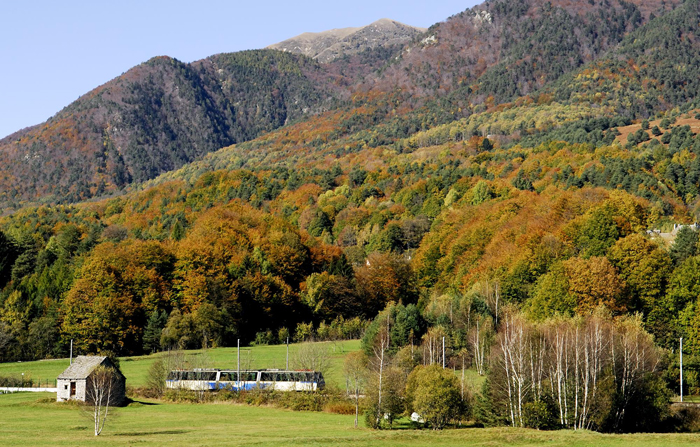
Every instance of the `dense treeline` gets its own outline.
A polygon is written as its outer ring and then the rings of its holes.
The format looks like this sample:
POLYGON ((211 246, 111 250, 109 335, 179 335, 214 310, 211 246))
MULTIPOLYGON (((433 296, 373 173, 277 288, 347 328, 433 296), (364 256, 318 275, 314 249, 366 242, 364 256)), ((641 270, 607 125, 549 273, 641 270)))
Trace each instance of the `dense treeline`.
POLYGON ((29 358, 60 354, 69 338, 82 339, 81 349, 137 353, 171 345, 194 346, 230 343, 238 337, 251 342, 267 331, 276 339, 282 329, 294 337, 299 323, 330 324, 334 319, 371 318, 388 302, 427 303, 431 295, 456 290, 465 293, 485 279, 498 282, 503 301, 535 309, 534 318, 577 314, 604 304, 617 313, 643 312, 646 326, 664 346, 671 347, 675 336, 689 332, 693 319, 678 320, 672 312, 692 312, 693 300, 675 298, 674 275, 696 254, 694 246, 672 248, 686 257, 680 257, 640 235, 647 229, 685 220, 698 190, 694 135, 669 123, 669 132, 686 135, 678 147, 662 145, 658 160, 648 159, 634 147, 600 147, 554 143, 533 148, 487 149, 488 139, 446 144, 440 153, 427 157, 419 152, 388 160, 389 166, 367 171, 358 165, 345 172, 338 164, 329 168, 219 171, 203 174, 192 184, 174 180, 132 195, 78 207, 41 208, 19 212, 4 221, 2 293, 4 332, 12 341, 8 358, 29 358), (641 284, 633 259, 653 255, 658 277, 648 275, 641 284), (662 315, 655 310, 658 300, 669 300, 675 305, 662 315), (593 286, 583 273, 592 271, 606 278, 593 286), (688 153, 683 164, 674 163, 680 153, 688 153), (47 339, 37 343, 30 334, 40 334, 47 339), (38 330, 53 325, 61 330, 38 330))
POLYGON ((591 429, 607 432, 664 431, 688 430, 688 415, 682 411, 672 411, 669 406, 671 370, 663 370, 670 365, 662 350, 654 345, 653 338, 644 328, 639 316, 613 317, 607 308, 601 306, 584 315, 573 318, 560 315, 534 323, 511 303, 497 308, 498 287, 496 283, 450 302, 444 298, 433 302, 420 313, 415 306, 391 305, 376 317, 363 337, 363 351, 347 358, 345 367, 346 377, 357 377, 359 369, 365 391, 365 413, 367 424, 375 428, 391 427, 394 420, 403 415, 411 415, 412 421, 437 429, 469 419, 485 426, 504 425, 542 429, 591 429), (486 377, 481 390, 475 390, 470 379, 465 379, 465 368, 470 366, 486 377))
MULTIPOLYGON (((497 99, 481 90, 457 95, 472 102, 463 104, 446 103, 438 89, 419 102, 412 99, 408 89, 393 89, 384 94, 372 89, 356 96, 346 107, 270 134, 253 142, 225 149, 195 165, 197 169, 278 167, 301 163, 311 166, 321 166, 333 159, 351 163, 361 152, 365 158, 369 156, 367 150, 374 148, 405 153, 448 143, 463 143, 473 148, 478 147, 485 136, 507 147, 517 144, 534 147, 554 141, 564 141, 604 148, 616 141, 620 129, 635 120, 677 115, 695 109, 695 83, 675 80, 681 73, 665 74, 671 67, 692 73, 698 53, 692 44, 698 32, 698 3, 690 1, 632 31, 608 56, 583 65, 574 71, 520 97, 512 96, 497 99), (314 147, 312 154, 306 151, 306 147, 314 147)), ((687 130, 656 126, 638 132, 628 142, 633 146, 645 142, 654 162, 661 157, 673 157, 679 148, 690 149, 694 144, 687 130)), ((532 38, 547 42, 551 39, 545 28, 537 28, 532 38)), ((441 68, 438 72, 447 75, 452 71, 441 68)), ((628 168, 617 166, 615 170, 628 168)))
MULTIPOLYGON (((293 335, 298 323, 306 321, 358 325, 351 319, 371 316, 388 301, 414 293, 409 266, 404 259, 388 254, 371 256, 372 264, 354 269, 339 248, 324 244, 293 228, 290 224, 244 205, 231 204, 202 212, 183 237, 175 224, 171 238, 161 241, 130 238, 124 228, 115 225, 101 228, 97 239, 83 233, 86 229, 85 215, 80 216, 81 225, 56 220, 69 220, 73 210, 59 209, 51 216, 31 216, 52 235, 43 241, 41 232, 30 234, 23 247, 3 235, 3 295, 2 320, 3 360, 62 355, 69 340, 82 352, 110 351, 122 354, 137 353, 171 347, 186 348, 234 344, 237 337, 246 342, 254 341, 259 331, 283 329, 293 335), (60 229, 52 234, 51 224, 60 229)), ((296 334, 303 339, 312 334, 313 326, 309 326, 309 334, 296 334)))

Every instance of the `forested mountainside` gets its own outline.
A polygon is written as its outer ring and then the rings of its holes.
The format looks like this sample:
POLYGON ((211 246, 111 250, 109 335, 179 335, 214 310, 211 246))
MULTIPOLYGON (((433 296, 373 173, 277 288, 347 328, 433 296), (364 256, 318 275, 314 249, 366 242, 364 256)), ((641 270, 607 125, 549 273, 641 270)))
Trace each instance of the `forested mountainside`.
POLYGON ((204 154, 234 143, 248 140, 296 119, 330 108, 334 98, 342 97, 339 85, 343 85, 343 77, 328 72, 306 57, 267 50, 216 55, 189 65, 167 57, 154 58, 85 95, 43 124, 16 133, 0 141, 0 203, 5 205, 33 200, 52 202, 73 202, 117 191, 132 182, 140 182, 181 166, 204 154))
POLYGON ((518 4, 528 6, 528 15, 521 11, 506 21, 507 14, 516 14, 498 2, 491 2, 452 18, 430 30, 426 35, 445 33, 445 37, 428 40, 404 51, 400 60, 384 69, 380 78, 365 81, 347 105, 294 126, 290 126, 251 142, 226 149, 184 169, 199 173, 199 169, 288 165, 303 161, 320 166, 338 157, 341 164, 363 148, 391 147, 401 152, 421 146, 487 135, 507 145, 522 140, 527 145, 548 139, 551 131, 556 139, 568 134, 567 141, 598 143, 610 128, 684 104, 696 96, 694 65, 688 61, 699 53, 691 43, 697 34, 696 11, 692 3, 657 18, 651 11, 653 4, 647 2, 642 9, 631 3, 619 3, 617 8, 600 3, 577 9, 579 15, 572 15, 565 9, 535 2, 518 4), (460 51, 493 58, 475 69, 468 54, 460 59, 460 51), (565 28, 568 36, 589 36, 579 38, 568 47, 555 45, 563 37, 556 33, 565 28), (519 26, 526 30, 518 33, 526 40, 500 38, 519 26), (512 77, 523 69, 526 77, 512 77), (462 69, 471 80, 457 75, 462 69), (488 51, 489 46, 498 47, 500 51, 488 51), (516 47, 514 42, 530 42, 516 47), (649 19, 653 21, 647 26, 642 25, 649 19))
MULTIPOLYGON (((0 360, 39 358, 64 355, 71 338, 80 352, 144 353, 167 348, 275 342, 284 339, 363 337, 365 352, 381 348, 402 385, 415 365, 439 362, 438 339, 447 338, 447 364, 466 362, 488 378, 480 399, 482 423, 545 424, 539 415, 549 415, 552 426, 621 431, 657 429, 668 418, 667 401, 678 385, 676 359, 670 353, 682 336, 691 366, 700 361, 700 251, 697 221, 700 214, 700 105, 698 101, 700 8, 698 0, 690 0, 665 13, 670 3, 583 2, 539 3, 488 2, 431 28, 425 42, 402 49, 368 51, 322 66, 300 56, 270 52, 261 53, 304 69, 298 79, 333 79, 328 92, 353 92, 334 107, 231 146, 133 187, 119 197, 74 204, 26 207, 0 219, 0 360), (499 54, 474 82, 443 83, 444 72, 456 72, 437 57, 448 53, 447 28, 462 23, 477 36, 494 35, 499 54), (542 352, 541 380, 519 365, 526 389, 518 404, 504 394, 509 382, 503 377, 518 336, 524 353, 542 352), (563 416, 562 404, 581 409, 580 390, 562 398, 541 385, 545 379, 582 390, 579 378, 592 371, 601 379, 584 420, 563 416), (546 363, 557 348, 568 361, 567 378, 556 379, 546 363), (557 60, 557 32, 571 21, 575 38, 557 60), (590 354, 602 361, 584 371, 579 357, 590 354), (418 59, 435 68, 420 75, 418 59), (394 62, 369 77, 389 56, 394 62), (522 46, 508 38, 517 28, 522 46)), ((694 394, 700 391, 700 374, 689 371, 686 384, 694 394)), ((453 54, 468 50, 455 40, 453 54)))
POLYGON ((454 93, 448 98, 467 111, 471 103, 475 105, 489 100, 491 104, 507 101, 518 96, 526 95, 567 73, 599 57, 622 40, 625 35, 646 23, 655 16, 662 15, 681 2, 597 0, 580 2, 527 0, 515 2, 491 0, 454 16, 430 28, 422 41, 407 48, 400 62, 393 65, 370 85, 388 91, 399 87, 414 96, 432 98, 454 93))
POLYGON ((565 140, 573 143, 610 144, 615 138, 615 128, 679 106, 689 107, 699 93, 696 60, 700 55, 696 44, 699 12, 696 3, 690 1, 682 7, 655 19, 628 34, 618 45, 608 50, 603 56, 576 69, 528 95, 518 97, 509 102, 499 103, 492 98, 481 104, 470 103, 467 117, 458 119, 458 109, 452 110, 434 96, 422 104, 404 101, 401 89, 386 93, 375 90, 355 94, 350 107, 325 113, 298 124, 283 128, 250 142, 226 148, 163 178, 190 177, 209 169, 307 164, 321 167, 334 160, 343 165, 353 163, 358 153, 368 148, 389 148, 400 153, 451 141, 458 142, 476 136, 486 136, 504 145, 519 143, 528 147, 549 140, 565 140))
MULTIPOLYGON (((149 61, 84 96, 45 123, 19 132, 0 142, 0 201, 6 207, 28 202, 61 203, 74 202, 119 191, 132 182, 141 182, 179 167, 221 147, 245 141, 293 121, 329 109, 352 114, 369 107, 377 109, 369 121, 350 124, 350 131, 384 122, 391 133, 377 142, 382 144, 458 119, 545 89, 559 78, 606 54, 628 34, 676 6, 678 2, 627 2, 623 1, 551 2, 532 0, 517 3, 495 0, 468 10, 432 27, 421 41, 404 46, 380 46, 338 58, 329 64, 318 64, 302 56, 265 50, 217 55, 188 65, 163 56, 149 61)), ((558 98, 568 93, 560 86, 558 98)))

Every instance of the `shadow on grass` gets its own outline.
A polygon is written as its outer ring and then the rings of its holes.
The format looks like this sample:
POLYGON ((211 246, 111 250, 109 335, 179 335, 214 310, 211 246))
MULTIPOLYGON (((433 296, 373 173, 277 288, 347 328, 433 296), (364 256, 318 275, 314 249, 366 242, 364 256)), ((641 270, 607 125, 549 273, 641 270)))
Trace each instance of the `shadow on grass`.
POLYGON ((383 426, 382 431, 390 431, 411 430, 413 431, 423 429, 425 424, 421 424, 411 421, 409 418, 403 417, 395 420, 391 426, 383 426))
POLYGON ((133 432, 117 433, 112 436, 128 437, 129 436, 141 436, 162 435, 185 434, 191 432, 191 430, 163 430, 159 431, 151 431, 133 432))
POLYGON ((129 404, 127 405, 132 406, 132 405, 136 406, 157 406, 162 405, 162 403, 143 401, 141 401, 131 400, 129 404))
MULTIPOLYGON (((394 421, 393 425, 390 428, 385 426, 381 431, 399 431, 403 430, 418 431, 433 431, 429 424, 415 422, 410 420, 411 419, 403 417, 394 421)), ((461 423, 456 423, 448 424, 445 428, 445 430, 473 429, 474 428, 484 428, 483 424, 476 423, 474 420, 461 423)))
POLYGON ((153 402, 145 401, 139 401, 129 398, 128 398, 123 402, 122 406, 125 407, 132 407, 130 408, 145 406, 155 406, 162 405, 162 403, 153 402))

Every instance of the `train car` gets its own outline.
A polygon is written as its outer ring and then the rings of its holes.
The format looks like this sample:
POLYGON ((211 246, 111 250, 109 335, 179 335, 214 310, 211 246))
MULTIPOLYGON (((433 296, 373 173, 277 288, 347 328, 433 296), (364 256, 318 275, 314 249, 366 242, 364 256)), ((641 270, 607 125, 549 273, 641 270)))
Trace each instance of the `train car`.
POLYGON ((173 389, 180 389, 198 391, 215 390, 218 378, 219 370, 214 370, 195 369, 193 370, 177 370, 169 372, 166 382, 166 388, 173 389))
POLYGON ((260 370, 252 371, 242 371, 230 370, 206 369, 195 369, 193 370, 175 370, 170 372, 166 381, 166 388, 171 389, 180 389, 198 391, 211 391, 223 389, 233 390, 270 389, 280 391, 315 391, 325 388, 325 383, 322 373, 314 371, 260 370))
POLYGON ((225 370, 219 372, 218 380, 215 389, 244 390, 250 390, 258 387, 259 371, 240 371, 240 377, 238 377, 238 371, 225 370))
POLYGON ((267 388, 282 391, 316 391, 325 387, 325 382, 321 373, 313 371, 285 371, 268 370, 261 371, 258 379, 258 383, 261 388, 267 388))

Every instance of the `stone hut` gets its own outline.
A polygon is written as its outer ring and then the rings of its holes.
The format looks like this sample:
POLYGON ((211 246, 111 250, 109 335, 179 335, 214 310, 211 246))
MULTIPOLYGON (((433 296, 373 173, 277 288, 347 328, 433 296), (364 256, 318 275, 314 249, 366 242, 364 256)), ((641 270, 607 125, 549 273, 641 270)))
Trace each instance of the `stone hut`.
POLYGON ((94 403, 94 378, 93 374, 98 366, 102 366, 114 368, 116 373, 112 380, 110 398, 110 405, 120 405, 124 403, 126 399, 125 377, 106 356, 79 356, 74 359, 72 364, 57 377, 57 401, 67 401, 72 399, 90 403, 94 403))

